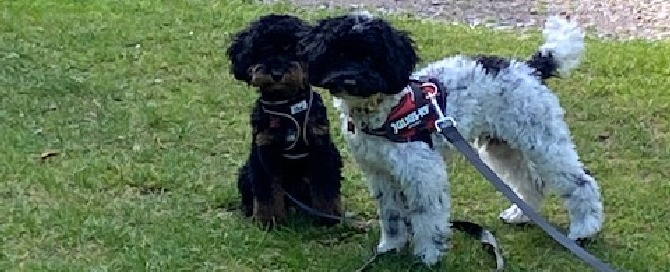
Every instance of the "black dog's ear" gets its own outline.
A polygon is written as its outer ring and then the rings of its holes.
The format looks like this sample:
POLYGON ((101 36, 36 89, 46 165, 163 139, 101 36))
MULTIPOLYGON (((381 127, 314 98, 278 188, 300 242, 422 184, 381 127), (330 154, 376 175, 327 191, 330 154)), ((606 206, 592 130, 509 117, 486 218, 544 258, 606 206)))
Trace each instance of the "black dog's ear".
POLYGON ((302 52, 310 64, 309 68, 311 84, 319 87, 324 78, 334 70, 355 63, 361 64, 363 69, 372 69, 371 77, 376 75, 376 79, 368 78, 370 82, 376 80, 384 84, 372 84, 378 91, 395 93, 405 87, 409 78, 419 61, 414 42, 409 33, 395 28, 387 21, 364 14, 348 14, 319 20, 309 35, 305 35, 301 42, 302 52))
POLYGON ((393 65, 388 65, 387 68, 389 73, 386 77, 396 79, 399 81, 389 84, 398 88, 402 88, 406 83, 407 78, 411 75, 419 61, 420 60, 415 47, 415 42, 411 37, 410 33, 406 31, 393 28, 388 22, 383 22, 379 19, 378 23, 384 26, 380 26, 383 31, 382 40, 379 42, 385 44, 384 48, 388 49, 384 53, 386 57, 393 65))
POLYGON ((297 44, 303 35, 308 32, 311 26, 301 19, 292 15, 271 13, 263 16, 252 22, 244 29, 236 33, 231 40, 231 43, 226 52, 227 56, 231 63, 231 72, 237 80, 244 81, 248 83, 252 80, 248 70, 260 60, 267 60, 268 58, 281 57, 292 60, 300 60, 297 44))
POLYGON ((251 81, 248 70, 252 64, 251 62, 251 53, 250 48, 253 47, 250 30, 244 30, 235 34, 229 46, 226 51, 227 56, 231 63, 230 71, 233 75, 235 79, 247 82, 251 81))
POLYGON ((370 37, 374 42, 372 53, 376 68, 382 75, 391 93, 397 92, 405 87, 410 77, 419 61, 419 57, 415 46, 415 42, 408 31, 397 29, 390 22, 380 18, 372 18, 363 27, 362 33, 371 32, 370 37))

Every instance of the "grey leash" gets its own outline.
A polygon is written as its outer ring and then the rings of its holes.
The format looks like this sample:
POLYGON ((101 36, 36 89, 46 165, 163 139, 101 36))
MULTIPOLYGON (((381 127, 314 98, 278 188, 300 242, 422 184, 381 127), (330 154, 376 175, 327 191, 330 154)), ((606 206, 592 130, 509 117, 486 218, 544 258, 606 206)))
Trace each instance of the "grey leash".
POLYGON ((323 212, 323 211, 313 208, 299 200, 287 192, 279 185, 279 190, 286 196, 295 204, 299 207, 304 211, 311 215, 318 217, 326 218, 341 221, 348 221, 354 218, 346 216, 339 216, 323 212))
MULTIPOLYGON (((465 221, 451 220, 451 228, 462 231, 471 236, 479 239, 486 251, 495 257, 496 263, 496 271, 504 271, 504 259, 501 248, 492 232, 480 225, 472 222, 465 221)), ((357 221, 362 224, 366 223, 346 216, 339 216, 327 213, 309 206, 296 198, 283 189, 280 185, 278 189, 296 205, 309 214, 314 216, 337 220, 342 222, 349 221, 357 221)), ((361 272, 366 271, 371 268, 374 263, 381 254, 376 252, 355 272, 361 272)), ((270 169, 266 166, 260 149, 258 149, 257 155, 263 169, 266 173, 270 174, 270 169)))
MULTIPOLYGON (((449 117, 445 117, 435 98, 436 92, 432 93, 428 91, 427 96, 431 101, 432 106, 438 114, 439 118, 435 123, 436 130, 442 135, 461 153, 466 157, 469 161, 485 178, 491 182, 493 186, 512 202, 516 204, 524 213, 529 218, 539 226, 556 241, 597 270, 603 272, 612 272, 616 271, 608 264, 602 261, 585 250, 560 232, 525 202, 517 196, 511 188, 500 179, 494 171, 490 169, 486 163, 482 161, 477 152, 471 147, 469 142, 457 131, 455 119, 449 117)), ((425 83, 435 90, 437 90, 437 86, 431 83, 425 83)))
MULTIPOLYGON (((469 221, 451 220, 451 228, 461 231, 472 237, 478 238, 487 252, 491 255, 495 257, 496 263, 496 271, 504 271, 504 259, 501 248, 492 232, 486 229, 481 225, 469 221)), ((279 186, 279 190, 295 204, 309 214, 314 216, 332 219, 340 221, 350 221, 355 219, 347 216, 339 216, 327 213, 311 207, 297 199, 279 186)), ((360 272, 365 271, 370 268, 380 254, 375 252, 361 267, 355 271, 360 272)), ((360 223, 365 223, 361 221, 360 223)))

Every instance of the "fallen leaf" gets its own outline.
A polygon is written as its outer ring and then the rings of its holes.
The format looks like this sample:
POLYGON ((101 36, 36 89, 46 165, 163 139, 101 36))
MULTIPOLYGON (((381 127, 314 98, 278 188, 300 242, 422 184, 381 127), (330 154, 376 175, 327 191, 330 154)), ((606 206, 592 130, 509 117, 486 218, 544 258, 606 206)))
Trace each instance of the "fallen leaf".
POLYGON ((597 137, 599 141, 604 141, 610 138, 610 133, 608 132, 602 132, 604 133, 600 133, 597 137))
POLYGON ((154 185, 148 185, 150 186, 141 187, 139 191, 140 195, 159 195, 167 193, 170 191, 169 189, 154 185))
POLYGON ((61 153, 57 150, 46 150, 40 154, 40 158, 41 160, 45 160, 51 157, 54 157, 59 155, 61 153))

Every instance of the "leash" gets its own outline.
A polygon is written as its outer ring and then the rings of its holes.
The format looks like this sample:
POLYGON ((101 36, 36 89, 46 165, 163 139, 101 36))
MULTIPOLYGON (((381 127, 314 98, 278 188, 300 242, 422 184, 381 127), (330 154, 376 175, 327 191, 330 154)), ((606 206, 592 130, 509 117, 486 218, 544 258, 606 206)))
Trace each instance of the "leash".
POLYGON ((339 216, 323 212, 323 211, 313 208, 303 202, 302 202, 290 194, 286 191, 280 186, 278 186, 279 190, 286 196, 295 204, 304 211, 311 215, 319 217, 331 219, 341 221, 352 221, 356 223, 362 224, 367 223, 361 220, 354 220, 352 217, 354 216, 349 217, 345 215, 343 216, 339 216))
POLYGON ((556 241, 582 260, 597 270, 603 272, 614 272, 615 270, 608 264, 602 261, 585 250, 560 232, 526 203, 516 195, 512 189, 506 184, 497 175, 479 156, 477 152, 473 149, 468 141, 458 131, 456 127, 456 121, 451 117, 446 117, 439 106, 435 97, 437 93, 437 85, 427 82, 422 84, 422 88, 426 87, 426 95, 431 101, 433 107, 437 113, 439 118, 435 123, 436 130, 450 142, 459 152, 463 154, 474 167, 499 191, 512 202, 516 204, 524 213, 528 217, 539 226, 556 241))
MULTIPOLYGON (((478 238, 482 243, 482 245, 488 253, 494 256, 496 260, 496 271, 504 271, 504 259, 501 248, 498 245, 496 238, 490 231, 485 229, 480 225, 472 222, 456 220, 451 220, 451 228, 461 231, 470 236, 478 238)), ((373 254, 362 266, 355 270, 355 272, 361 272, 366 271, 372 267, 377 258, 389 253, 389 252, 380 253, 375 251, 373 254)))
MULTIPOLYGON (((504 259, 501 248, 492 232, 486 229, 481 225, 476 223, 465 221, 451 220, 451 228, 464 232, 470 236, 479 239, 486 251, 495 257, 496 263, 496 271, 504 271, 504 259)), ((355 223, 362 226, 367 224, 367 222, 350 217, 333 215, 314 208, 297 199, 282 188, 279 184, 278 189, 295 204, 304 211, 311 215, 345 222, 355 223)), ((354 271, 358 272, 362 272, 372 267, 372 266, 379 256, 384 255, 376 252, 359 268, 354 271)), ((270 170, 266 165, 261 152, 260 147, 257 146, 257 155, 263 170, 270 175, 270 170)))
MULTIPOLYGON (((466 221, 453 220, 451 222, 451 228, 464 232, 468 235, 479 239, 485 249, 489 254, 494 256, 496 261, 496 271, 504 271, 504 259, 501 248, 492 232, 475 223, 466 221)), ((280 186, 279 188, 282 193, 303 210, 311 215, 326 218, 342 221, 352 221, 361 225, 368 223, 361 220, 355 220, 350 217, 344 216, 338 216, 326 213, 319 210, 315 209, 300 201, 287 192, 280 186)), ((384 255, 375 252, 362 266, 355 270, 357 272, 367 271, 372 266, 379 256, 384 255)))

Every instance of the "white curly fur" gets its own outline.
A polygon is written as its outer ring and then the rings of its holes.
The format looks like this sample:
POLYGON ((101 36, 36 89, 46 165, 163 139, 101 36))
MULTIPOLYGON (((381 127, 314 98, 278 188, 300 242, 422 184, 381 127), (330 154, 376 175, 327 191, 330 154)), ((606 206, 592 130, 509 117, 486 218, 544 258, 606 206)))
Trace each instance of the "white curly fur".
POLYGON ((585 50, 584 36, 584 32, 575 21, 569 21, 556 16, 552 16, 547 19, 542 33, 545 39, 545 43, 540 48, 540 52, 544 55, 551 53, 559 65, 559 72, 563 75, 568 75, 570 71, 575 68, 580 64, 582 56, 585 50))
MULTIPOLYGON (((469 57, 459 55, 443 59, 417 71, 413 76, 430 76, 439 78, 449 92, 444 107, 445 115, 455 118, 458 130, 478 148, 482 157, 523 199, 536 208, 540 208, 545 187, 553 189, 563 198, 570 215, 569 237, 573 239, 591 237, 601 229, 604 218, 600 192, 596 180, 585 172, 576 151, 558 99, 538 78, 532 75, 533 71, 525 62, 512 60, 509 67, 501 70, 495 77, 486 73, 478 63, 469 57), (490 137, 503 141, 489 141, 490 137)), ((383 252, 402 248, 409 241, 413 242, 415 255, 428 265, 438 262, 447 249, 447 241, 451 233, 449 226, 450 212, 450 187, 444 158, 455 151, 441 136, 434 135, 434 150, 424 142, 394 143, 384 138, 363 133, 360 128, 364 126, 381 127, 392 107, 396 105, 407 90, 394 95, 364 99, 345 96, 333 102, 342 113, 343 133, 356 161, 360 166, 372 196, 378 200, 381 230, 381 237, 377 250, 383 252), (353 133, 346 130, 348 118, 352 118, 356 129, 353 133), (354 109, 363 107, 374 108, 371 113, 360 113, 354 109)), ((583 34, 575 23, 551 17, 543 31, 546 41, 539 49, 543 54, 552 53, 563 74, 578 66, 584 50, 583 34)), ((528 222, 521 211, 514 205, 499 215, 508 223, 528 222)))

